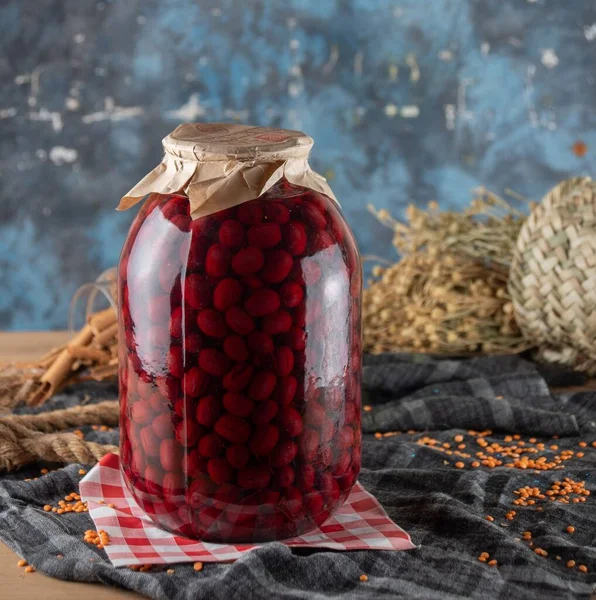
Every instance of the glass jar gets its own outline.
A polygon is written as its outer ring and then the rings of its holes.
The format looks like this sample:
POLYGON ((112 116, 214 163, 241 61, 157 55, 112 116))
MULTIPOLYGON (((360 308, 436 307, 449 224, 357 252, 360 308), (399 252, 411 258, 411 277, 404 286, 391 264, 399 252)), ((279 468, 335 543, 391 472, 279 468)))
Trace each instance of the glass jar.
POLYGON ((250 542, 282 539, 302 534, 322 524, 346 498, 358 476, 361 461, 360 394, 361 352, 361 265, 356 245, 336 202, 324 194, 292 183, 283 176, 261 196, 195 219, 191 218, 191 202, 186 194, 150 193, 130 229, 119 265, 121 460, 125 482, 142 509, 160 526, 186 536, 214 542, 250 542))

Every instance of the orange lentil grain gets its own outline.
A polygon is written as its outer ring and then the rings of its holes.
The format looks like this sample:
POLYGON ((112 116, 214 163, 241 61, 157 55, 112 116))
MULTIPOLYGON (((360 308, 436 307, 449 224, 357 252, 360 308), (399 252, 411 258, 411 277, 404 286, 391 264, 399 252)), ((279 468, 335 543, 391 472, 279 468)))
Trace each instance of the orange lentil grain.
POLYGON ((359 579, 361 582, 365 582, 368 581, 368 576, 365 574, 361 574, 359 578, 359 579))
POLYGON ((488 560, 488 565, 491 566, 496 566, 497 564, 497 560, 493 559, 489 561, 488 560))
POLYGON ((570 568, 574 568, 576 564, 575 560, 569 560, 566 564, 567 567, 570 568))
POLYGON ((24 567, 28 565, 28 562, 26 560, 22 559, 21 559, 17 562, 17 566, 20 567, 24 567))
POLYGON ((41 474, 48 474, 49 472, 50 471, 46 468, 42 468, 40 471, 41 474))
POLYGON ((487 557, 481 556, 479 556, 478 559, 478 561, 482 562, 486 562, 487 561, 487 557))
POLYGON ((86 470, 82 469, 81 468, 78 472, 79 475, 85 475, 87 473, 86 470))
POLYGON ((587 447, 587 443, 584 441, 580 441, 578 445, 583 448, 587 447))
POLYGON ((472 467, 476 468, 480 466, 480 463, 477 461, 473 461, 471 464, 472 467))
POLYGON ((175 570, 173 569, 167 569, 166 573, 169 575, 170 575, 174 574, 175 570))
POLYGON ((378 432, 375 432, 374 437, 377 439, 381 439, 383 437, 382 433, 378 432))
POLYGON ((460 461, 455 463, 455 467, 459 469, 463 469, 465 466, 466 465, 462 462, 460 461))
POLYGON ((587 567, 584 565, 579 565, 578 568, 578 570, 584 573, 587 573, 588 571, 587 567))
POLYGON ((371 412, 373 409, 373 407, 369 405, 364 405, 363 408, 364 411, 367 412, 371 412))
POLYGON ((489 515, 490 516, 486 516, 485 519, 490 522, 493 522, 494 520, 494 518, 493 517, 489 515))
POLYGON ((576 456, 579 458, 583 458, 584 457, 584 453, 582 452, 577 452, 576 456))
POLYGON ((195 562, 193 566, 193 569, 196 571, 201 571, 203 568, 203 563, 201 562, 195 562))
POLYGON ((463 436, 458 434, 454 437, 454 441, 458 443, 462 442, 464 438, 463 437, 463 436))
POLYGON ((35 567, 31 565, 29 565, 25 567, 25 572, 27 573, 31 573, 36 571, 35 567))

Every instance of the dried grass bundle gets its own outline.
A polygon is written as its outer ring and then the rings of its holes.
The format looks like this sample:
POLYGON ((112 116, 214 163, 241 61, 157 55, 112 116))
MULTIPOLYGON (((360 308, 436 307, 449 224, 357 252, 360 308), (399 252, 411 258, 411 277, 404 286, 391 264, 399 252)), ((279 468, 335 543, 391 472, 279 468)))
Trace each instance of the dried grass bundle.
POLYGON ((483 189, 478 189, 469 209, 461 213, 449 211, 441 212, 435 202, 430 203, 427 212, 410 205, 406 212, 407 223, 397 222, 387 211, 368 208, 381 222, 394 230, 393 244, 403 257, 401 261, 387 268, 376 266, 373 270, 374 279, 364 293, 363 310, 364 349, 369 352, 409 351, 453 355, 517 353, 528 348, 514 320, 513 309, 507 290, 507 279, 515 242, 525 216, 499 197, 483 189))

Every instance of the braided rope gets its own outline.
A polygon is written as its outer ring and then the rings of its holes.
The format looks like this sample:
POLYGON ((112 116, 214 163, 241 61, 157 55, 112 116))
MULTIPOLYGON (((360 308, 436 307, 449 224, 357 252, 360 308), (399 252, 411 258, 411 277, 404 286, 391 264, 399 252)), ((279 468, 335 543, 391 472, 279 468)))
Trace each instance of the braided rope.
POLYGON ((572 367, 590 374, 596 374, 596 185, 590 177, 578 177, 564 181, 548 193, 525 222, 518 237, 511 267, 508 285, 518 325, 526 338, 539 347, 538 358, 544 361, 572 367))
POLYGON ((67 463, 93 464, 106 454, 119 451, 116 446, 100 444, 83 440, 73 433, 51 433, 52 431, 68 429, 72 427, 93 424, 115 425, 118 421, 118 401, 107 401, 95 405, 81 406, 34 415, 7 416, 0 419, 0 471, 11 471, 38 460, 67 463))
POLYGON ((114 426, 118 424, 119 416, 119 405, 117 400, 69 408, 31 415, 10 416, 2 418, 0 422, 16 423, 37 431, 49 433, 84 425, 101 424, 109 426, 114 426))

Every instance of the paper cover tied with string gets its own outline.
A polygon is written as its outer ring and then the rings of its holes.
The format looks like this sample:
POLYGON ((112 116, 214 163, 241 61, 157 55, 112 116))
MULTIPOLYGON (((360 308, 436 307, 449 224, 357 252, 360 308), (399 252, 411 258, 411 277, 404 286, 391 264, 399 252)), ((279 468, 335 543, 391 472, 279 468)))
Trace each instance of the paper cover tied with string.
POLYGON ((180 192, 189 197, 192 218, 205 216, 259 197, 283 178, 291 183, 323 193, 331 198, 336 199, 325 179, 310 168, 308 157, 314 141, 302 132, 233 124, 213 123, 187 123, 179 126, 162 141, 165 153, 162 162, 127 193, 120 202, 118 209, 125 210, 135 205, 150 193, 172 194, 180 192))

